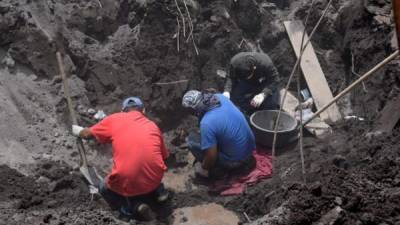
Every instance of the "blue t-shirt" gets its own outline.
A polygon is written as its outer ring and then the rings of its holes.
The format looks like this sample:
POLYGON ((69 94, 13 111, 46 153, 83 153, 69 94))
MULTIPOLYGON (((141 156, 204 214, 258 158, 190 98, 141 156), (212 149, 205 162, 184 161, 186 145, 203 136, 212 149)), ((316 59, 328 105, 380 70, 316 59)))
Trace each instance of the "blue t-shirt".
POLYGON ((255 148, 255 138, 244 116, 236 106, 227 98, 221 94, 216 94, 221 102, 221 106, 206 112, 200 122, 201 142, 201 149, 204 151, 214 146, 217 146, 219 154, 218 156, 223 160, 232 161, 239 161, 247 158, 255 148))

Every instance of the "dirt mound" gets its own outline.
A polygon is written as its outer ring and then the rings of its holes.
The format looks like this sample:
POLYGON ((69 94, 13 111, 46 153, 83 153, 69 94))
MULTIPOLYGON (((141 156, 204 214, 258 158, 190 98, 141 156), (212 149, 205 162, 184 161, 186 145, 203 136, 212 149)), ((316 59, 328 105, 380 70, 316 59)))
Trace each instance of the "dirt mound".
POLYGON ((91 200, 87 186, 76 172, 69 172, 72 170, 66 165, 60 165, 53 162, 46 162, 38 166, 37 171, 40 171, 36 177, 28 177, 21 174, 15 170, 3 165, 0 168, 0 174, 4 179, 0 186, 0 196, 3 213, 0 217, 1 224, 39 224, 43 223, 48 224, 67 224, 71 223, 82 224, 90 223, 103 224, 120 224, 107 210, 107 206, 97 197, 91 200))

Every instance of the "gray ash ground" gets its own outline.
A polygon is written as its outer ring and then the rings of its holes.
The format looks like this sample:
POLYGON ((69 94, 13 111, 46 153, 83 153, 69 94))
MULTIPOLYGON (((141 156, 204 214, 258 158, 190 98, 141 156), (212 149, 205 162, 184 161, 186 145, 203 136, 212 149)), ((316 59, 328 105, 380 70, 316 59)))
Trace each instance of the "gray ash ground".
MULTIPOLYGON (((2 60, 8 54, 17 64, 7 69, 3 63, 0 69, 0 177, 4 178, 0 185, 0 224, 121 224, 99 196, 91 196, 77 169, 79 157, 75 150, 73 139, 68 133, 69 125, 66 103, 63 97, 54 53, 41 29, 45 29, 52 36, 60 30, 66 53, 66 61, 75 105, 81 124, 88 125, 95 123, 88 112, 89 108, 102 109, 109 113, 118 111, 120 102, 126 96, 137 95, 143 98, 151 116, 162 128, 172 155, 169 163, 172 171, 180 173, 178 168, 190 168, 187 150, 179 148, 187 132, 196 127, 196 120, 188 115, 180 106, 180 99, 184 92, 191 88, 203 89, 212 87, 221 90, 224 81, 215 71, 225 69, 231 57, 239 51, 260 49, 269 54, 283 77, 282 84, 286 81, 295 61, 295 56, 282 24, 283 20, 298 19, 304 20, 311 2, 306 0, 274 0, 275 6, 265 1, 187 1, 194 25, 193 35, 199 52, 198 56, 191 41, 187 42, 181 31, 179 52, 176 37, 178 15, 174 1, 87 0, 83 1, 28 1, 2 0, 0 4, 0 55, 2 60), (178 84, 168 85, 155 84, 179 80, 189 80, 178 84)), ((372 129, 378 113, 395 94, 399 84, 399 60, 395 60, 365 82, 365 89, 360 86, 350 94, 348 100, 339 103, 343 112, 364 117, 365 121, 347 121, 334 127, 334 133, 322 140, 307 136, 304 143, 307 175, 307 184, 302 183, 300 158, 297 146, 279 153, 274 177, 251 187, 242 196, 222 197, 213 195, 203 186, 193 187, 185 182, 186 191, 173 193, 170 203, 155 208, 158 213, 157 224, 172 224, 172 211, 177 208, 211 202, 215 202, 237 213, 243 223, 247 222, 245 212, 255 224, 314 224, 338 205, 342 210, 335 224, 400 224, 400 184, 399 127, 391 134, 368 141, 364 135, 372 129), (267 219, 274 215, 282 215, 277 219, 267 219), (279 214, 281 208, 285 213, 279 214)), ((337 93, 357 78, 353 71, 361 75, 396 49, 390 0, 350 1, 336 0, 312 42, 333 93, 337 93)), ((104 174, 110 167, 110 149, 89 142, 87 146, 100 151, 89 151, 89 160, 104 174)), ((314 25, 328 1, 317 0, 309 22, 314 25)))

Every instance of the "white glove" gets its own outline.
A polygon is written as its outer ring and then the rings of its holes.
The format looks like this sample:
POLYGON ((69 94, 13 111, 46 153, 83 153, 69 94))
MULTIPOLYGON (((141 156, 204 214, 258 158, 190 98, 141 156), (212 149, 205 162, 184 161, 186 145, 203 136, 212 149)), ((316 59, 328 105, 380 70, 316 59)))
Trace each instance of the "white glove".
POLYGON ((261 93, 255 96, 254 97, 251 102, 250 105, 256 108, 257 108, 262 104, 265 99, 265 97, 266 97, 264 93, 261 93))
POLYGON ((209 174, 208 170, 203 169, 202 164, 203 163, 197 162, 195 164, 195 173, 199 175, 200 176, 204 177, 208 177, 209 175, 209 174))
POLYGON ((229 99, 230 99, 230 93, 226 91, 222 93, 224 94, 223 95, 229 99))
POLYGON ((84 128, 78 125, 72 125, 72 134, 75 136, 80 137, 79 135, 80 133, 84 128))

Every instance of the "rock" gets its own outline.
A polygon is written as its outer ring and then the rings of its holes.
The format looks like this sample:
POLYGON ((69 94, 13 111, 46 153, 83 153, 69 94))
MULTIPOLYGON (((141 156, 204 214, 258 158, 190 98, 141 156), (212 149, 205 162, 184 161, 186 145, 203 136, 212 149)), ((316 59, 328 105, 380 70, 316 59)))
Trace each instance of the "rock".
POLYGON ((83 80, 82 80, 78 77, 74 75, 70 77, 69 77, 70 93, 70 97, 72 98, 79 97, 87 95, 86 94, 85 84, 83 80))
POLYGON ((85 115, 87 111, 83 105, 78 105, 77 108, 78 113, 81 115, 85 115))
POLYGON ((50 160, 51 159, 51 155, 46 153, 45 152, 42 156, 42 158, 46 160, 50 160))
POLYGON ((44 176, 40 176, 36 181, 36 182, 41 183, 50 183, 51 182, 50 179, 44 176))
POLYGON ((180 221, 181 223, 185 223, 188 222, 188 218, 184 216, 183 216, 180 221))
POLYGON ((335 166, 339 168, 345 169, 345 170, 349 168, 349 164, 345 157, 344 157, 340 155, 336 155, 332 161, 335 166))
POLYGON ((89 108, 87 111, 88 114, 90 115, 94 115, 96 112, 96 110, 92 108, 89 108))
POLYGON ((47 207, 49 208, 53 208, 59 203, 55 200, 49 200, 51 201, 47 202, 47 207))
POLYGON ((52 215, 50 214, 46 214, 48 215, 44 216, 43 221, 45 223, 49 223, 52 217, 52 215))
POLYGON ((322 216, 318 222, 312 224, 315 225, 322 225, 331 224, 335 224, 335 223, 341 216, 343 209, 340 207, 338 206, 333 209, 329 211, 324 215, 322 216))
POLYGON ((4 14, 8 12, 10 9, 10 5, 9 5, 6 3, 0 3, 0 14, 4 14))
POLYGON ((12 58, 12 57, 7 54, 7 56, 3 59, 2 63, 6 66, 10 68, 13 68, 15 66, 15 62, 12 58))
POLYGON ((309 189, 312 194, 316 196, 321 196, 322 192, 322 186, 320 182, 315 182, 317 183, 312 184, 309 189))
POLYGON ((54 142, 56 145, 60 145, 62 141, 60 140, 62 139, 55 139, 54 142))
POLYGON ((214 15, 213 14, 210 18, 210 20, 214 22, 218 22, 218 17, 214 15))
POLYGON ((103 110, 100 110, 92 117, 97 120, 101 120, 105 118, 107 116, 104 112, 103 110))
POLYGON ((114 96, 118 98, 122 98, 125 94, 123 90, 122 90, 120 86, 117 86, 114 91, 113 94, 114 96))
POLYGON ((54 137, 59 137, 60 135, 57 131, 54 135, 54 137))
POLYGON ((32 81, 36 81, 38 78, 35 74, 31 74, 29 77, 32 81))
POLYGON ((335 197, 335 200, 334 200, 336 204, 340 206, 341 205, 343 204, 343 201, 341 197, 335 197))
POLYGON ((57 76, 54 76, 51 82, 53 84, 60 83, 62 81, 62 77, 59 75, 55 75, 57 76))
POLYGON ((32 224, 32 220, 35 218, 31 216, 27 216, 24 221, 26 225, 27 224, 32 224))
POLYGON ((391 24, 391 18, 387 16, 377 15, 378 16, 374 16, 374 19, 377 24, 382 25, 390 26, 391 24))
POLYGON ((65 146, 69 149, 71 149, 73 146, 73 144, 69 141, 68 140, 65 144, 65 146))
POLYGON ((391 47, 393 50, 397 50, 398 48, 398 43, 397 36, 396 32, 392 32, 392 37, 390 43, 391 43, 391 47))
POLYGON ((18 222, 23 220, 24 216, 25 215, 21 213, 17 213, 13 215, 12 218, 14 221, 18 222))

